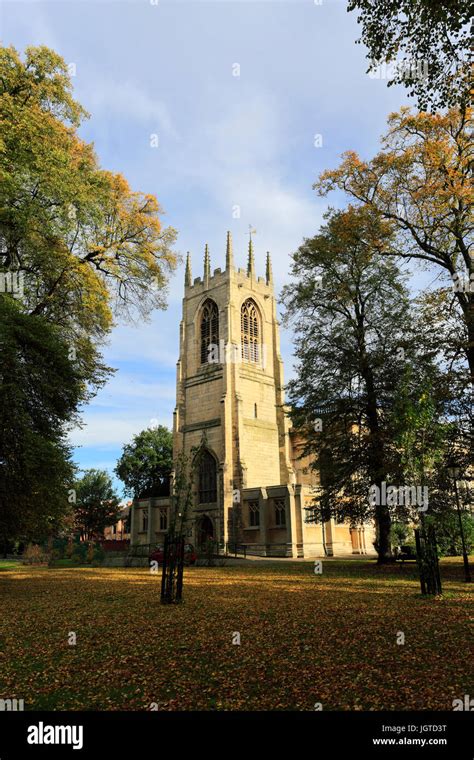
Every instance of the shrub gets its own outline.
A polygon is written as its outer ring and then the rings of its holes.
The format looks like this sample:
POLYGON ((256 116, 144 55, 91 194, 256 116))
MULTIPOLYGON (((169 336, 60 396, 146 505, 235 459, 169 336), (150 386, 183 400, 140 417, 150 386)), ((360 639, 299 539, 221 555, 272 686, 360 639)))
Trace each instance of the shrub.
POLYGON ((49 562, 50 556, 41 546, 33 544, 29 544, 23 554, 23 564, 31 565, 36 564, 46 564, 49 562))
POLYGON ((93 555, 93 561, 99 563, 103 562, 103 561, 105 557, 105 552, 100 544, 96 544, 94 548, 93 555))
POLYGON ((88 550, 88 545, 80 541, 76 541, 73 545, 73 550, 71 556, 72 561, 77 564, 83 564, 86 562, 86 558, 88 550))
POLYGON ((415 546, 415 540, 413 528, 405 523, 399 522, 394 522, 391 527, 390 535, 390 539, 392 546, 415 546))
POLYGON ((68 542, 66 538, 55 538, 52 542, 51 551, 54 558, 59 559, 64 559, 66 551, 68 542))
POLYGON ((75 552, 79 553, 83 560, 85 560, 87 555, 88 548, 88 544, 87 544, 83 542, 77 542, 77 543, 74 548, 75 552))
MULTIPOLYGON (((427 522, 434 525, 439 556, 460 556, 462 553, 462 548, 461 533, 459 527, 459 518, 457 513, 450 511, 445 513, 432 515, 427 517, 427 522)), ((474 543, 474 518, 465 511, 461 517, 465 542, 468 554, 471 553, 474 543)))

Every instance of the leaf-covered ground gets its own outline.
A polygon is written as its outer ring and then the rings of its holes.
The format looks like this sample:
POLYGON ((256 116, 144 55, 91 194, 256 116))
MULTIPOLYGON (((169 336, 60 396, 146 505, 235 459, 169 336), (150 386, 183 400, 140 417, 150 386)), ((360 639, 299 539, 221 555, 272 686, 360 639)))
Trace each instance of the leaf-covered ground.
POLYGON ((24 698, 26 709, 150 710, 153 703, 161 710, 313 710, 318 702, 323 710, 452 709, 452 700, 474 692, 472 673, 471 588, 462 581, 462 564, 457 560, 442 561, 444 596, 440 599, 421 599, 414 565, 379 568, 371 561, 324 561, 323 575, 315 575, 310 562, 195 568, 185 569, 184 604, 165 608, 159 602, 160 577, 145 569, 43 568, 17 567, 0 571, 0 698, 24 698), (67 643, 70 632, 76 632, 76 646, 67 643), (405 634, 405 644, 397 644, 401 634, 405 634), (240 645, 232 643, 240 633, 240 645))

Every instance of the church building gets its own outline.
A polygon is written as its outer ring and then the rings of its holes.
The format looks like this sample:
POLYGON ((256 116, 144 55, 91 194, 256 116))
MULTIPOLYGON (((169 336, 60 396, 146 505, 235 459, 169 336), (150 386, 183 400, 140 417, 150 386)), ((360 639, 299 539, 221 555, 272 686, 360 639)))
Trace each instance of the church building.
MULTIPOLYGON (((324 523, 309 521, 309 513, 319 482, 317 472, 311 469, 309 460, 300 456, 304 444, 297 431, 293 431, 285 407, 283 369, 271 261, 267 253, 265 278, 256 275, 252 238, 249 243, 247 268, 235 268, 231 236, 228 232, 225 270, 211 268, 209 250, 205 247, 203 276, 193 280, 189 253, 186 265, 176 389, 173 438, 174 458, 182 451, 188 456, 205 440, 205 447, 195 484, 192 510, 187 522, 187 540, 199 549, 212 537, 222 553, 238 551, 261 556, 311 557, 375 553, 373 524, 337 523, 333 518, 324 523)), ((134 500, 131 516, 131 544, 161 544, 170 523, 172 505, 169 496, 134 500)))

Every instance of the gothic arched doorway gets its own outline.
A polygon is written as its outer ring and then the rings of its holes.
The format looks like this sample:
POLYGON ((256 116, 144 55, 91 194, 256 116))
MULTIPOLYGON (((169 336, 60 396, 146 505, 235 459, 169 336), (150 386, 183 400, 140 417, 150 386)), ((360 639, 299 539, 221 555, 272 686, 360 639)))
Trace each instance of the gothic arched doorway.
POLYGON ((199 548, 205 548, 208 540, 214 538, 214 528, 213 524, 211 520, 207 515, 203 515, 200 519, 197 526, 197 542, 199 548))

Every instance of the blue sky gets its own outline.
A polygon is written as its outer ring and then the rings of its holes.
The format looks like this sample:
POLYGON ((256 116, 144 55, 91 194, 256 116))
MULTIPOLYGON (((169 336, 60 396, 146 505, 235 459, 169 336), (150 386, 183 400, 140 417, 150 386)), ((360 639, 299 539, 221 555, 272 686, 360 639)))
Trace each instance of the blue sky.
MULTIPOLYGON (((156 194, 165 212, 163 222, 178 229, 177 251, 191 251, 194 277, 202 274, 204 243, 209 243, 212 268, 224 266, 226 230, 232 230, 237 265, 245 265, 249 223, 258 230, 254 239, 258 274, 264 275, 265 251, 272 251, 277 293, 288 279, 290 257, 304 237, 315 234, 328 204, 342 204, 342 197, 318 198, 311 187, 321 170, 336 166, 341 152, 351 148, 368 158, 377 151, 388 113, 407 103, 405 91, 366 76, 365 47, 355 44, 359 31, 354 14, 348 14, 343 0, 322 0, 321 6, 312 0, 216 2, 168 0, 101 1, 3 2, 0 17, 2 42, 23 50, 29 44, 47 44, 76 68, 73 80, 76 97, 92 115, 80 130, 83 138, 94 142, 102 167, 125 174, 134 189, 156 194), (150 135, 159 135, 158 148, 150 147, 150 135), (322 147, 315 147, 315 134, 321 135, 322 147), (234 218, 234 206, 240 206, 240 218, 234 218)), ((78 465, 113 470, 123 444, 142 429, 157 422, 171 426, 175 392, 175 372, 184 270, 181 265, 169 284, 168 310, 152 314, 149 323, 116 326, 104 353, 106 361, 119 371, 83 413, 84 427, 71 433, 78 465)), ((287 379, 292 373, 292 335, 283 330, 282 347, 287 379)))

